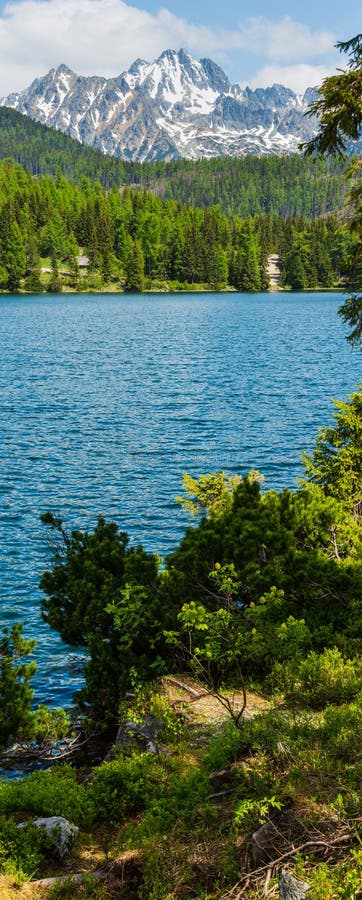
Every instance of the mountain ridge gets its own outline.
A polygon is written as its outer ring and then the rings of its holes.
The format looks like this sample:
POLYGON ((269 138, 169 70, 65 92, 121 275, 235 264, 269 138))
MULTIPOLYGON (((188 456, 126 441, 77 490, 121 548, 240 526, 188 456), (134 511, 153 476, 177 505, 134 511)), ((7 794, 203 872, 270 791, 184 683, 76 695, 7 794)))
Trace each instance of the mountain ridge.
POLYGON ((178 51, 166 50, 152 63, 139 58, 125 71, 112 79, 101 76, 80 76, 63 63, 35 80, 23 91, 12 93, 0 100, 0 106, 8 106, 106 153, 127 160, 142 161, 208 158, 223 156, 239 157, 247 154, 266 155, 271 153, 288 154, 297 151, 301 142, 309 139, 314 131, 314 123, 304 115, 315 91, 310 88, 300 97, 289 88, 278 84, 254 90, 231 83, 222 68, 211 59, 205 57, 198 61, 182 48, 178 51))

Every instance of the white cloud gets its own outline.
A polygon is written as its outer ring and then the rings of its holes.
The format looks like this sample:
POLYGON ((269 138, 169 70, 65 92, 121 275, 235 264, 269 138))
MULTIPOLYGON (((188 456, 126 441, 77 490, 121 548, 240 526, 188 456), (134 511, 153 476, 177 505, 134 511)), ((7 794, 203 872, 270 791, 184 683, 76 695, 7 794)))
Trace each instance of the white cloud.
POLYGON ((300 62, 318 57, 326 53, 330 53, 335 42, 334 36, 326 30, 312 32, 308 26, 302 23, 294 21, 287 15, 280 22, 271 22, 262 17, 250 19, 244 26, 241 22, 235 35, 246 40, 249 50, 263 55, 270 60, 281 63, 289 61, 300 62))
MULTIPOLYGON (((255 54, 276 66, 290 62, 304 64, 305 60, 318 58, 322 54, 330 52, 335 38, 326 31, 311 32, 308 26, 294 22, 288 17, 278 22, 271 22, 261 18, 240 23, 233 29, 223 29, 193 24, 162 7, 156 15, 129 5, 123 0, 15 0, 5 7, 0 17, 0 96, 28 85, 32 79, 63 62, 81 74, 118 75, 138 56, 153 60, 164 49, 184 46, 197 56, 210 55, 222 61, 227 71, 229 53, 235 57, 235 51, 243 51, 240 67, 255 54)), ((295 77, 296 66, 292 65, 284 69, 285 77, 295 77)), ((267 69, 261 69, 261 78, 267 69)), ((245 70, 239 74, 245 77, 245 70)))
POLYGON ((121 0, 21 0, 5 6, 5 13, 0 20, 0 91, 22 87, 32 78, 63 62, 83 74, 96 74, 117 75, 138 56, 153 57, 168 45, 169 32, 158 19, 145 11, 129 6, 121 0))
POLYGON ((296 94, 303 94, 307 87, 313 87, 318 86, 327 75, 330 74, 330 70, 324 66, 304 64, 298 64, 289 66, 275 65, 269 65, 265 66, 255 73, 250 82, 251 88, 262 87, 268 87, 275 83, 285 85, 292 89, 296 94))

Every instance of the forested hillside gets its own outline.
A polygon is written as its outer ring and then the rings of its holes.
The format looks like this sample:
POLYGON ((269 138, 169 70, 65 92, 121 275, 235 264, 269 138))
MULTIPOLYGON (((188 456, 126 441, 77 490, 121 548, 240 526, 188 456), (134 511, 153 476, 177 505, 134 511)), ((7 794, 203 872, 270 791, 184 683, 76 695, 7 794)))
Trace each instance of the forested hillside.
POLYGON ((307 160, 300 156, 279 157, 275 156, 259 158, 251 156, 235 159, 216 159, 193 161, 182 160, 170 163, 158 162, 141 164, 121 161, 81 144, 59 132, 33 121, 17 112, 3 107, 0 111, 0 158, 12 158, 23 165, 32 175, 61 173, 70 180, 79 184, 84 176, 98 181, 107 189, 114 185, 130 185, 151 190, 166 199, 174 199, 191 206, 207 207, 218 204, 226 214, 243 216, 271 213, 285 217, 302 215, 312 219, 342 209, 346 190, 342 175, 344 164, 333 160, 307 160))
POLYGON ((41 124, 9 108, 3 107, 0 110, 0 159, 12 158, 23 166, 32 175, 37 176, 41 174, 54 175, 60 173, 73 182, 79 183, 84 176, 100 182, 106 189, 115 184, 127 184, 133 180, 132 173, 133 165, 104 155, 100 152, 82 144, 58 131, 41 124))
MULTIPOLYGON (((342 208, 346 189, 341 176, 344 167, 341 162, 322 160, 307 160, 301 156, 272 156, 259 158, 251 155, 243 158, 189 161, 185 160, 173 163, 155 163, 153 167, 148 166, 147 185, 165 198, 172 198, 198 206, 208 206, 218 204, 229 215, 254 215, 262 213, 273 213, 283 217, 303 215, 311 219, 342 208)), ((141 171, 142 182, 146 181, 141 171)))
POLYGON ((282 283, 294 289, 338 284, 346 266, 353 239, 345 233, 338 219, 331 217, 309 221, 301 217, 295 220, 266 215, 242 218, 236 216, 229 218, 217 207, 203 209, 193 208, 171 200, 165 201, 145 191, 114 187, 108 192, 99 183, 83 178, 81 185, 72 184, 60 174, 55 178, 40 176, 35 178, 11 160, 0 162, 0 288, 12 291, 22 288, 29 291, 70 289, 75 290, 99 290, 103 289, 137 291, 148 289, 172 290, 200 288, 223 289, 229 286, 239 291, 256 291, 268 289, 266 262, 270 252, 280 253, 283 262, 282 283))

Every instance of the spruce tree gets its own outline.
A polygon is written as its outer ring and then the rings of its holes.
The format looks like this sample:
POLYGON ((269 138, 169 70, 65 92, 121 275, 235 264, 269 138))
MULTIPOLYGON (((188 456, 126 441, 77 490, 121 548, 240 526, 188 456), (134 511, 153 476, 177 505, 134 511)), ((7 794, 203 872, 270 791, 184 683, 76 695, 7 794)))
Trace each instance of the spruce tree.
POLYGON ((125 268, 125 277, 124 290, 128 292, 135 293, 142 292, 144 285, 144 258, 142 249, 139 241, 136 239, 133 243, 133 248, 131 253, 129 253, 125 268))
POLYGON ((301 254, 298 249, 293 249, 287 256, 285 260, 283 282, 293 290, 297 291, 306 289, 306 274, 301 254))
POLYGON ((62 290, 58 267, 57 258, 53 252, 51 263, 52 269, 50 281, 48 287, 48 291, 51 293, 58 293, 62 290))
POLYGON ((4 264, 8 274, 8 287, 10 291, 14 291, 18 290, 22 278, 24 277, 26 269, 26 254, 22 235, 19 226, 15 220, 10 226, 8 237, 5 246, 4 264))

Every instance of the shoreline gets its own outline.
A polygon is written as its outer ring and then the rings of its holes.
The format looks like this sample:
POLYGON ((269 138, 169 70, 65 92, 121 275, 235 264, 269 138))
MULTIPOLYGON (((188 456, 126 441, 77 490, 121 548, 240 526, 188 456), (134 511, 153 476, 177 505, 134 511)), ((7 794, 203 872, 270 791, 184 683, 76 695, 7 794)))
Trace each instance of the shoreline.
POLYGON ((296 290, 289 288, 272 288, 262 291, 249 292, 245 291, 238 291, 232 287, 228 287, 224 289, 218 289, 210 286, 192 288, 190 287, 179 290, 173 288, 161 289, 151 288, 136 292, 126 291, 118 288, 104 289, 103 288, 82 290, 76 289, 69 289, 53 292, 45 290, 40 292, 21 289, 15 292, 0 289, 0 295, 5 296, 27 296, 31 297, 50 296, 97 295, 111 295, 118 294, 122 296, 167 295, 202 294, 237 294, 250 296, 264 294, 269 294, 275 296, 275 294, 315 294, 326 293, 349 294, 341 287, 314 287, 296 290))

